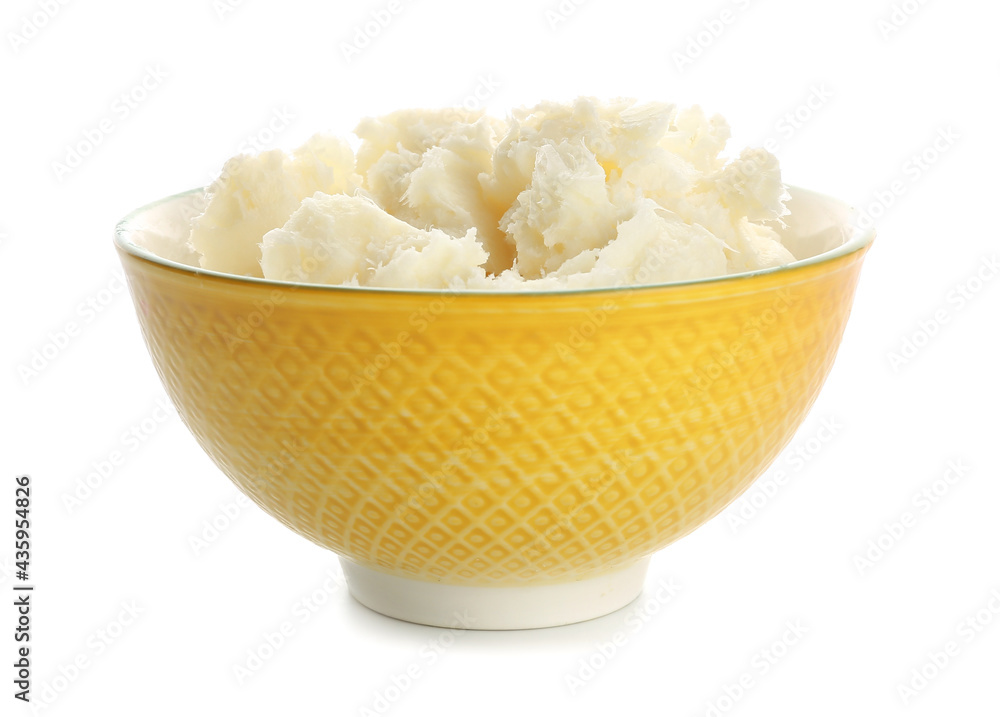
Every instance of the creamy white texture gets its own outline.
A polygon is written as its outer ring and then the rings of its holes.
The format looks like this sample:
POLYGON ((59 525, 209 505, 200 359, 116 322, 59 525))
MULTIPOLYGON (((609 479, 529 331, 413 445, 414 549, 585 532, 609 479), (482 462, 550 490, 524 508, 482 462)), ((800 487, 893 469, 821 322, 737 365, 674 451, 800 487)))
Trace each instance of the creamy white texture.
POLYGON ((297 282, 391 287, 412 284, 429 288, 447 288, 457 282, 473 279, 484 274, 481 265, 487 261, 487 253, 476 239, 475 230, 469 230, 464 237, 455 238, 438 229, 421 230, 386 213, 373 201, 355 196, 318 194, 306 199, 283 227, 265 234, 262 265, 264 276, 297 282))
POLYGON ((546 103, 514 111, 506 122, 462 109, 408 110, 361 122, 355 132, 362 140, 356 157, 344 140, 320 134, 289 155, 277 150, 231 159, 210 189, 207 210, 193 222, 189 243, 204 268, 279 280, 338 285, 485 290, 540 290, 631 285, 706 278, 782 265, 796 260, 778 237, 788 198, 775 157, 763 149, 747 149, 731 162, 719 156, 729 137, 729 127, 720 116, 706 117, 699 107, 679 110, 668 104, 582 98, 568 104, 546 103))
POLYGON ((260 243, 265 233, 284 224, 300 206, 303 199, 319 191, 327 193, 353 193, 360 185, 360 178, 353 173, 354 157, 350 146, 342 139, 318 134, 290 155, 280 150, 272 150, 256 155, 239 155, 227 161, 220 176, 209 189, 209 199, 205 211, 193 221, 189 244, 199 254, 201 267, 224 272, 262 277, 260 243))

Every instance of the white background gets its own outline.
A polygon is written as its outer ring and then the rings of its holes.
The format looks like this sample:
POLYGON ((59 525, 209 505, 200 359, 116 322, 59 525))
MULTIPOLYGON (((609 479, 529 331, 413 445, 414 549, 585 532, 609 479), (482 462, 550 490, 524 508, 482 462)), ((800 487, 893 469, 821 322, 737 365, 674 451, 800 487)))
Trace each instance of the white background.
POLYGON ((1000 598, 1000 483, 997 352, 1000 280, 983 262, 997 255, 999 6, 985 0, 906 0, 892 25, 893 2, 772 0, 646 3, 618 0, 552 3, 409 0, 358 54, 343 51, 385 1, 346 3, 244 1, 224 14, 213 0, 146 3, 105 0, 59 4, 52 19, 36 15, 45 2, 5 0, 1 13, 0 256, 3 327, 2 508, 0 547, 2 715, 32 712, 12 698, 13 476, 23 471, 33 476, 34 690, 38 713, 74 715, 263 714, 353 715, 385 708, 378 700, 408 668, 420 675, 390 696, 389 715, 643 714, 728 714, 999 715, 1000 598), (269 146, 293 146, 319 128, 348 134, 359 117, 403 107, 461 104, 479 88, 494 112, 545 98, 622 95, 700 105, 726 116, 735 130, 730 152, 774 138, 786 181, 844 198, 878 215, 879 238, 870 252, 839 357, 821 397, 792 444, 754 488, 756 515, 741 502, 653 559, 646 594, 629 609, 586 623, 554 630, 461 634, 398 622, 363 609, 325 575, 340 575, 335 558, 243 502, 177 419, 156 409, 164 394, 146 352, 112 247, 111 230, 121 215, 156 198, 207 183, 225 159, 255 136, 269 146), (112 131, 69 173, 54 165, 106 118, 112 131), (77 505, 65 500, 115 450, 124 459, 77 505), (763 655, 795 620, 807 631, 772 664, 763 655), (270 657, 241 682, 233 668, 248 663, 248 650, 270 657), (294 633, 275 651, 264 636, 288 621, 294 633), (692 39, 726 8, 731 12, 717 36, 692 39), (952 640, 957 652, 937 674, 930 658, 952 640), (277 111, 295 119, 274 138, 264 131, 277 111), (933 675, 915 695, 902 695, 917 669, 933 675), (916 521, 893 537, 881 535, 906 512, 916 521), (595 652, 618 632, 625 640, 608 659, 595 652), (655 597, 661 579, 681 586, 669 602, 655 597), (884 549, 867 567, 857 562, 881 536, 884 549), (963 467, 951 484, 943 482, 950 461, 963 467), (35 351, 53 357, 28 374, 35 351), (119 96, 147 95, 124 112, 119 96), (797 109, 804 120, 793 128, 781 118, 797 109), (56 346, 71 321, 77 334, 56 346))

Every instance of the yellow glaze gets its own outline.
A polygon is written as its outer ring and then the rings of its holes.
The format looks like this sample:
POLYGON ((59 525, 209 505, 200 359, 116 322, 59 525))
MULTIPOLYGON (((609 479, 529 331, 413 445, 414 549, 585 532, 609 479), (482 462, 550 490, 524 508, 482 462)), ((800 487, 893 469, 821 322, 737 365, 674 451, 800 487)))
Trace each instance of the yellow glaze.
POLYGON ((266 511, 308 539, 368 567, 411 578, 467 585, 520 585, 581 579, 626 566, 685 535, 721 511, 773 461, 801 423, 828 374, 845 326, 867 245, 852 253, 762 274, 658 287, 547 294, 449 294, 284 285, 208 274, 166 265, 119 248, 143 332, 165 388, 200 444, 231 479, 266 511))

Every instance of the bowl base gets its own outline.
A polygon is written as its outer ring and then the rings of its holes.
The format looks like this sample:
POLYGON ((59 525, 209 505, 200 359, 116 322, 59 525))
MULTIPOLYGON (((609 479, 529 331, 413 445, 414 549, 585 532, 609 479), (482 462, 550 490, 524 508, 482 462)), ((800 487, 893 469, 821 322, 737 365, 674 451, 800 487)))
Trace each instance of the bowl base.
POLYGON ((506 630, 548 627, 570 624, 606 615, 629 604, 641 594, 649 563, 647 556, 628 566, 590 578, 571 582, 519 587, 486 587, 453 585, 401 577, 370 569, 341 556, 341 563, 350 593, 361 604, 381 614, 409 622, 441 627, 486 630, 506 630))

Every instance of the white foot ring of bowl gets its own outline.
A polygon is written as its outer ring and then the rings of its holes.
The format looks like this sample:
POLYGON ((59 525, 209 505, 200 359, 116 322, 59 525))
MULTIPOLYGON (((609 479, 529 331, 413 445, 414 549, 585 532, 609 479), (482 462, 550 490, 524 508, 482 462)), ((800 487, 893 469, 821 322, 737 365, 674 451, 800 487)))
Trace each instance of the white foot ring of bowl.
POLYGON ((368 568, 341 557, 341 562, 350 593, 358 602, 379 613, 409 622, 442 627, 491 630, 527 629, 570 624, 602 616, 626 606, 641 594, 649 563, 649 556, 616 571, 573 582, 521 587, 486 587, 451 585, 395 576, 368 568))

